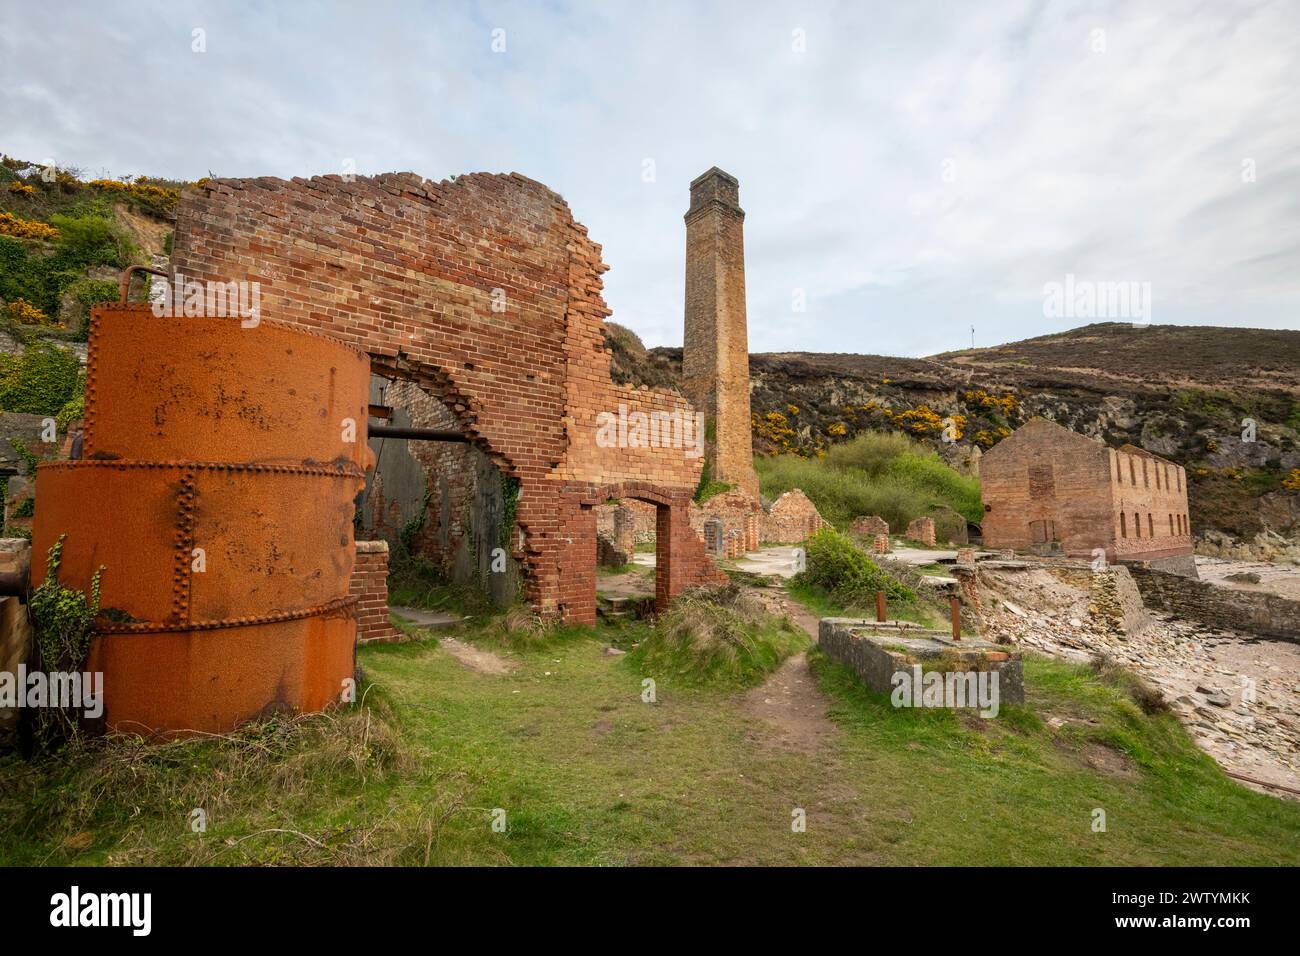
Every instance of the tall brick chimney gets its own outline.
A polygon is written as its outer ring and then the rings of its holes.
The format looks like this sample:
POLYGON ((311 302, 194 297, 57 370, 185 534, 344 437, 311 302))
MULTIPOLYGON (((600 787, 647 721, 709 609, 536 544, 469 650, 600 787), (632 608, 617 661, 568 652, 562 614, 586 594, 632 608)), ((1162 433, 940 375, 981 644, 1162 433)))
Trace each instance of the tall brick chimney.
POLYGON ((687 231, 683 389, 686 396, 705 416, 708 436, 706 458, 712 478, 732 483, 757 499, 758 483, 752 460, 751 422, 743 238, 744 213, 738 202, 738 180, 715 166, 690 183, 691 204, 685 216, 687 231))

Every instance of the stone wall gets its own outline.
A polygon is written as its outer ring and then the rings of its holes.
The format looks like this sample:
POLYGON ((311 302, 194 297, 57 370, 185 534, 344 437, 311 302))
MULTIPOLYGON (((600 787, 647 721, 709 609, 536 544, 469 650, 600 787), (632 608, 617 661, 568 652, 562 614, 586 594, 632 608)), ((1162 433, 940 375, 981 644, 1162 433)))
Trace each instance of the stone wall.
POLYGON ((1211 627, 1300 641, 1300 601, 1287 599, 1271 593, 1224 587, 1200 580, 1139 565, 1130 565, 1129 569, 1146 605, 1150 608, 1203 623, 1211 627))
POLYGON ((1088 579, 1089 607, 1089 617, 1111 633, 1136 637, 1153 623, 1128 567, 1110 566, 1107 570, 1091 572, 1088 579))
POLYGON ((388 643, 401 640, 403 635, 391 624, 388 611, 387 583, 389 550, 387 543, 381 540, 356 541, 356 560, 350 581, 350 594, 357 597, 357 644, 374 643, 388 643))
POLYGON ((436 183, 404 172, 368 178, 214 179, 184 191, 177 210, 173 268, 187 279, 260 283, 262 318, 324 332, 367 350, 378 375, 414 382, 451 412, 455 425, 503 473, 522 482, 510 555, 524 568, 528 600, 542 615, 591 624, 595 621, 596 506, 610 497, 638 497, 655 505, 659 540, 672 540, 679 549, 661 568, 660 604, 688 587, 721 579, 689 525, 689 507, 703 465, 692 449, 629 441, 610 448, 598 439, 601 414, 657 414, 693 420, 694 409, 677 393, 618 385, 610 380, 610 354, 604 344, 601 252, 558 195, 521 175, 472 174, 436 183))
POLYGON ((997 671, 999 704, 1024 704, 1023 666, 1020 654, 1005 647, 971 639, 955 642, 935 632, 927 632, 918 627, 893 627, 866 620, 842 618, 824 618, 819 623, 818 647, 832 660, 851 668, 870 691, 888 694, 894 689, 893 678, 898 671, 911 671, 914 664, 919 663, 924 671, 997 671))

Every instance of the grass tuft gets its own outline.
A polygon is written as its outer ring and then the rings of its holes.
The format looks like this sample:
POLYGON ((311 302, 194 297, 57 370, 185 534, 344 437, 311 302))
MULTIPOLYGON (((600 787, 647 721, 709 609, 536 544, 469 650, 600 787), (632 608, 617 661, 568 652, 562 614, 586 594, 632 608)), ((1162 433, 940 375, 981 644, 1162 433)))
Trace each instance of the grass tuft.
POLYGON ((629 656, 630 663, 648 677, 671 677, 689 685, 715 684, 756 685, 787 657, 807 644, 807 638, 787 621, 769 614, 760 601, 732 583, 721 587, 691 590, 679 597, 629 656))

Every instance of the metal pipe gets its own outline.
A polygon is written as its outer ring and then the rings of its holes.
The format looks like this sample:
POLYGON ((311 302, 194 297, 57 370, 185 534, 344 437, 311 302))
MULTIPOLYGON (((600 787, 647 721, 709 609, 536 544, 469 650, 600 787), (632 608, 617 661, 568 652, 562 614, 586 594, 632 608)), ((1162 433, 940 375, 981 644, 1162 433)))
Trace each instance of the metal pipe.
POLYGON ((385 425, 379 425, 371 423, 368 428, 368 435, 373 438, 377 437, 415 440, 469 443, 469 436, 459 432, 427 428, 385 425))
POLYGON ((138 271, 145 272, 165 278, 170 278, 168 273, 164 270, 142 265, 132 265, 123 270, 119 279, 119 302, 123 304, 127 303, 129 294, 130 281, 133 274, 138 271))

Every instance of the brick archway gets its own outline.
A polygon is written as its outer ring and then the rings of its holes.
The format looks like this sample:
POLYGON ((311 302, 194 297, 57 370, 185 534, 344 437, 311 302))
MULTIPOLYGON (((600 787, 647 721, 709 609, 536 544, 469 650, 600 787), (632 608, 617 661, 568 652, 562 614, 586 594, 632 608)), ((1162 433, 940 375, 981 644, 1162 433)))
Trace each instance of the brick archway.
POLYGON ((447 404, 468 437, 521 486, 515 518, 525 540, 513 553, 524 569, 528 600, 541 615, 594 623, 594 514, 583 506, 600 487, 623 487, 627 496, 653 500, 664 516, 663 603, 694 581, 718 575, 687 521, 690 497, 698 483, 702 461, 688 449, 640 445, 604 447, 598 438, 602 415, 695 415, 679 393, 614 384, 610 378, 610 354, 605 347, 601 252, 558 194, 521 175, 471 174, 436 183, 407 172, 367 178, 213 179, 185 191, 178 206, 172 268, 187 280, 256 282, 263 317, 325 333, 367 350, 380 374, 412 379, 447 404))
POLYGON ((656 542, 655 607, 661 613, 674 598, 690 587, 705 584, 726 582, 726 576, 716 568, 690 524, 691 492, 680 489, 668 489, 643 481, 632 480, 573 490, 581 509, 583 527, 589 529, 590 537, 578 548, 578 559, 585 553, 590 563, 589 574, 585 568, 577 578, 581 588, 574 588, 573 599, 577 605, 575 619, 594 624, 596 615, 596 524, 595 507, 613 498, 630 498, 656 506, 656 542))

